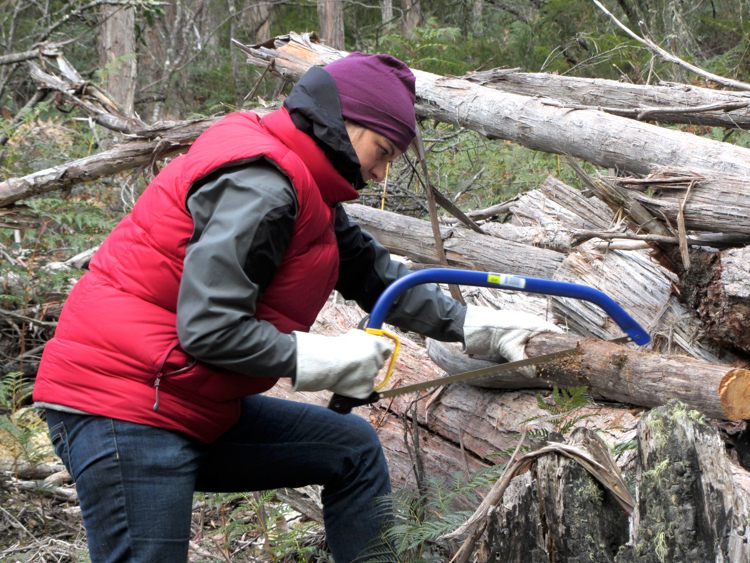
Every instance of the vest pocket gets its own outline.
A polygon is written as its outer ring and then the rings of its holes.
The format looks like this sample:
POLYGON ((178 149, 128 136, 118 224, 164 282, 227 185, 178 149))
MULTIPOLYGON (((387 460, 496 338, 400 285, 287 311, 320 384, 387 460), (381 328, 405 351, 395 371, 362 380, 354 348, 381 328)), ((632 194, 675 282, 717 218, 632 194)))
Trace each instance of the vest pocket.
POLYGON ((153 410, 158 412, 159 404, 159 393, 161 388, 168 393, 188 398, 190 393, 196 391, 202 384, 204 378, 196 377, 194 372, 198 362, 187 354, 180 346, 179 341, 175 340, 167 349, 159 360, 156 372, 148 382, 155 388, 155 399, 153 410))
POLYGON ((204 404, 208 401, 221 403, 238 399, 244 396, 261 393, 271 388, 278 380, 271 378, 250 376, 233 372, 198 361, 190 356, 181 348, 176 339, 163 354, 157 365, 157 369, 148 382, 154 389, 154 401, 153 410, 158 412, 160 394, 165 393, 195 403, 204 404))

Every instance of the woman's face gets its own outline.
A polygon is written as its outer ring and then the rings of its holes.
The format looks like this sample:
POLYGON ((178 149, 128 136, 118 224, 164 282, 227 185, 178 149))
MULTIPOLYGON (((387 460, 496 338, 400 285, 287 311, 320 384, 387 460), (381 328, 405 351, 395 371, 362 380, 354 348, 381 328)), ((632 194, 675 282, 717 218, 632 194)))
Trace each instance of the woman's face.
POLYGON ((369 180, 382 181, 385 177, 388 163, 398 157, 401 153, 390 140, 383 135, 358 125, 351 127, 347 123, 347 129, 354 148, 361 165, 361 173, 365 181, 369 180))

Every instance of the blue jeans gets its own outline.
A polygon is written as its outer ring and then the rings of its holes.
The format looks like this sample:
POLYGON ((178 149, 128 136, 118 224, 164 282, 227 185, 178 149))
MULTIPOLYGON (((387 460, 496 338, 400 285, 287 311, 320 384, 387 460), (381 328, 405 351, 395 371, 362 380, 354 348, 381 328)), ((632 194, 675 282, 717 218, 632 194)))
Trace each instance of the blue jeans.
POLYGON ((106 562, 183 563, 187 560, 194 492, 243 492, 316 484, 323 485, 324 522, 329 546, 336 562, 367 561, 362 555, 370 542, 376 538, 382 521, 374 499, 390 493, 389 470, 377 435, 369 423, 354 415, 341 416, 325 408, 260 396, 245 397, 239 422, 214 443, 204 444, 181 433, 114 419, 47 410, 47 419, 54 448, 76 482, 92 563, 106 562))

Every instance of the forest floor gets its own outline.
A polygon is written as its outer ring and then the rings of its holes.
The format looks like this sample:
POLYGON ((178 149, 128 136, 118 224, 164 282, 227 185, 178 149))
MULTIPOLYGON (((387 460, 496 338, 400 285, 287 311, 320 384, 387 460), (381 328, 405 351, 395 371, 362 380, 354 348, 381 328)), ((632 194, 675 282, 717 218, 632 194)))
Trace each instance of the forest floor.
MULTIPOLYGON (((61 563, 83 563, 90 562, 84 527, 78 503, 47 497, 41 497, 35 492, 20 490, 8 479, 0 482, 0 563, 54 562, 61 563)), ((243 509, 237 501, 208 508, 205 502, 198 501, 194 509, 189 556, 189 562, 272 562, 284 563, 296 561, 324 562, 330 560, 325 550, 325 539, 320 527, 304 534, 304 556, 296 549, 289 549, 280 554, 277 546, 270 546, 259 531, 255 514, 251 509, 244 516, 237 513, 243 509), (230 512, 235 522, 256 522, 245 532, 236 536, 225 523, 230 512)))
MULTIPOLYGON (((46 431, 46 424, 30 409, 34 422, 30 424, 31 433, 26 445, 33 443, 35 451, 46 452, 35 459, 40 481, 47 491, 28 490, 35 485, 20 467, 23 457, 7 438, 7 416, 0 430, 0 563, 54 562, 59 563, 84 563, 90 561, 81 511, 72 481, 57 457, 53 454, 46 431)), ((332 560, 327 552, 322 526, 305 518, 285 505, 276 502, 273 491, 263 493, 210 495, 197 493, 194 499, 189 556, 189 562, 257 562, 290 563, 294 561, 326 562, 332 560)))

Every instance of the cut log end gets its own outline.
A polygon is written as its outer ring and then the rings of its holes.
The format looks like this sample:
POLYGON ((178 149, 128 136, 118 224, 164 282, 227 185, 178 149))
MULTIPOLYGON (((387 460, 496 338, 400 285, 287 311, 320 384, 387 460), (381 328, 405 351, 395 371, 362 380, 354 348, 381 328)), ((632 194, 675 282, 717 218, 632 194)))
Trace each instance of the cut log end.
POLYGON ((750 370, 742 369, 735 369, 726 373, 723 377, 719 385, 719 394, 724 411, 729 420, 741 420, 750 419, 750 370))

